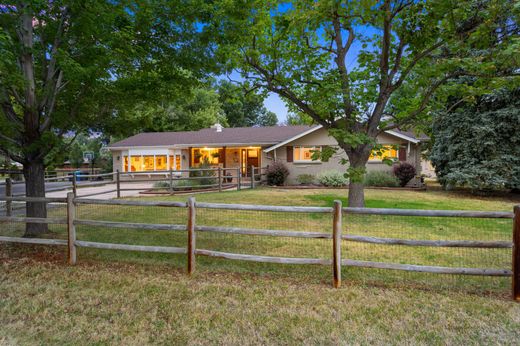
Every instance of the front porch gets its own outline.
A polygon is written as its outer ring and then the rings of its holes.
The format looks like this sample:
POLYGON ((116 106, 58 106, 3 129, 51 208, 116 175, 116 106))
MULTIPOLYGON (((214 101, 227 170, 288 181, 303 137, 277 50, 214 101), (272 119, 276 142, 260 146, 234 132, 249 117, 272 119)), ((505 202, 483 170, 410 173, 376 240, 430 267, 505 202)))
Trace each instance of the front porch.
POLYGON ((256 168, 261 167, 262 162, 261 147, 257 146, 239 147, 227 147, 193 147, 188 149, 189 153, 189 159, 190 167, 198 167, 202 165, 208 165, 212 167, 221 167, 225 171, 231 171, 235 169, 239 171, 243 177, 251 177, 252 172, 250 168, 254 167, 256 168))

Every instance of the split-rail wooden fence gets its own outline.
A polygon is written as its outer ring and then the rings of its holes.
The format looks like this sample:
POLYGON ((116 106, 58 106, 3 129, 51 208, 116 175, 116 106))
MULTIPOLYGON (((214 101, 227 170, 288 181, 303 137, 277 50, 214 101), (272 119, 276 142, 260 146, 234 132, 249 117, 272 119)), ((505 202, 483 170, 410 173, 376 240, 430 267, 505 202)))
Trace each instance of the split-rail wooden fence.
POLYGON ((333 207, 278 206, 210 203, 196 202, 194 197, 190 197, 186 203, 170 201, 144 201, 119 199, 109 200, 78 198, 70 192, 66 198, 0 197, 5 202, 21 201, 25 202, 66 203, 67 211, 67 218, 46 217, 48 218, 5 216, 0 216, 0 222, 11 222, 57 224, 67 225, 68 239, 52 239, 13 237, 0 236, 0 242, 8 242, 51 245, 62 245, 68 247, 68 262, 74 266, 78 260, 76 251, 78 247, 114 250, 122 250, 179 254, 187 254, 187 271, 190 275, 195 271, 196 256, 205 256, 236 260, 285 264, 314 265, 332 266, 333 286, 337 288, 341 286, 342 267, 347 266, 443 274, 512 277, 512 295, 514 300, 520 301, 520 206, 515 206, 513 212, 466 211, 360 208, 342 207, 341 201, 335 201, 333 207), (342 216, 356 214, 373 215, 418 216, 423 217, 512 219, 513 229, 511 241, 443 240, 422 240, 372 237, 349 234, 342 234, 342 216), (476 248, 496 249, 512 248, 512 269, 469 268, 417 265, 342 259, 341 241, 409 246, 476 248), (239 253, 231 253, 197 248, 196 234, 200 232, 211 232, 241 235, 254 235, 276 237, 331 239, 331 258, 305 258, 262 256, 239 253), (206 209, 264 211, 282 213, 321 213, 331 215, 331 233, 209 226, 197 224, 197 213, 206 209), (81 205, 110 205, 187 208, 187 221, 185 225, 173 224, 156 224, 78 219, 76 215, 76 206, 81 205), (186 231, 187 247, 151 246, 107 243, 77 240, 75 227, 79 225, 113 228, 152 230, 186 231))

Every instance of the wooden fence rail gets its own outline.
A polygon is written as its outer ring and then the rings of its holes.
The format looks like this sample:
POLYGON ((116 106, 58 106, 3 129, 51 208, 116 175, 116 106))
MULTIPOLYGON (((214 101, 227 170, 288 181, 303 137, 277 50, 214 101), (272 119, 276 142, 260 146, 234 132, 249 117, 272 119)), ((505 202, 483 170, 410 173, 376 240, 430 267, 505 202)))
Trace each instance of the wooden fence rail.
POLYGON ((342 208, 341 201, 335 201, 333 207, 276 206, 209 203, 198 203, 191 196, 186 203, 169 201, 107 200, 80 198, 75 197, 73 193, 69 193, 66 199, 58 198, 0 197, 0 201, 34 201, 52 203, 67 203, 67 218, 54 218, 16 217, 10 216, 0 217, 0 222, 17 222, 59 224, 67 224, 67 240, 55 239, 8 237, 0 236, 0 242, 7 242, 67 246, 69 262, 72 266, 77 263, 77 247, 113 250, 155 252, 187 255, 187 273, 195 273, 197 256, 215 257, 234 260, 287 264, 307 264, 331 266, 333 287, 340 287, 342 268, 346 266, 443 274, 503 277, 512 277, 512 295, 515 300, 520 300, 520 206, 514 206, 514 213, 500 212, 424 210, 356 208, 342 208), (422 240, 373 237, 342 233, 345 229, 341 219, 354 214, 435 217, 445 217, 513 219, 513 234, 512 241, 447 240, 422 240), (489 249, 512 249, 512 269, 508 269, 429 266, 348 259, 349 253, 342 253, 342 241, 409 246, 474 248, 489 249), (263 256, 240 253, 233 253, 197 248, 196 235, 199 231, 237 235, 246 235, 316 239, 331 239, 331 258, 306 258, 263 256), (205 209, 263 211, 291 213, 319 213, 331 215, 331 233, 215 226, 197 225, 197 212, 205 209), (183 208, 187 211, 186 224, 156 224, 80 219, 76 215, 77 205, 106 205, 183 208), (152 246, 106 243, 78 240, 75 228, 79 225, 84 226, 146 230, 163 230, 187 233, 187 247, 152 246))

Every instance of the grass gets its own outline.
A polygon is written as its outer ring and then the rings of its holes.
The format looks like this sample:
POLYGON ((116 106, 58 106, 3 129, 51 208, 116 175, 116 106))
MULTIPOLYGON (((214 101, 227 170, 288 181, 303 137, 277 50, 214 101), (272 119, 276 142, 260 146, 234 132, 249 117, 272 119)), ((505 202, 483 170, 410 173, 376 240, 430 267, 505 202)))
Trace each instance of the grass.
MULTIPOLYGON (((186 256, 79 249, 79 264, 73 268, 65 265, 64 249, 36 246, 0 245, 0 344, 141 344, 145 343, 184 344, 389 344, 514 344, 520 337, 520 306, 509 299, 510 278, 478 278, 350 268, 343 268, 344 286, 337 290, 331 288, 331 271, 329 267, 262 264, 197 257, 197 271, 191 278, 184 274, 186 256)), ((511 240, 511 220, 458 219, 365 216, 345 215, 345 232, 368 235, 420 239, 511 240)), ((405 263, 476 267, 510 268, 510 250, 439 249, 435 248, 373 245, 347 242, 343 247, 343 257, 405 263)), ((198 232, 197 247, 222 251, 293 257, 330 257, 330 240, 321 240, 228 235, 198 232)), ((436 191, 428 192, 367 190, 367 206, 399 208, 493 210, 511 211, 513 204, 520 202, 515 196, 483 198, 436 191)), ((198 210, 197 224, 330 232, 331 215, 210 210, 198 210)), ((258 189, 250 191, 198 194, 197 201, 257 204, 330 206, 336 198, 345 201, 346 190, 298 190, 258 189)), ((107 206, 80 206, 78 217, 103 220, 185 224, 187 210, 180 208, 158 208, 107 206)), ((78 239, 148 245, 185 246, 186 241, 184 232, 150 231, 78 227, 78 239)), ((13 224, 0 229, 2 234, 18 234, 22 231, 13 224)), ((51 237, 64 237, 63 226, 53 226, 51 237)), ((148 199, 186 200, 187 196, 148 197, 148 199)), ((55 216, 63 215, 63 209, 51 209, 55 216)))

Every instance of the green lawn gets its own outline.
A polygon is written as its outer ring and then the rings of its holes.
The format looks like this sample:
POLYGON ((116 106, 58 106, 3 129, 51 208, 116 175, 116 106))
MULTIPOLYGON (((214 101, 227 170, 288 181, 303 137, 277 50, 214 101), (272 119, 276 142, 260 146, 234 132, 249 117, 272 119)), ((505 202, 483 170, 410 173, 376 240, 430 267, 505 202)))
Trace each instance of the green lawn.
MULTIPOLYGON (((411 273, 367 269, 343 268, 343 288, 336 290, 331 288, 331 271, 330 267, 264 264, 198 257, 196 273, 191 278, 185 275, 186 256, 86 249, 79 249, 77 267, 65 266, 64 248, 0 245, 0 302, 0 344, 53 343, 110 343, 127 344, 160 343, 222 344, 409 343, 460 344, 513 343, 520 338, 520 305, 509 300, 510 278, 482 278, 411 273), (28 322, 31 316, 44 316, 28 322)), ((511 220, 344 215, 344 232, 374 236, 419 239, 511 240, 511 220)), ((378 245, 343 242, 343 258, 415 264, 495 268, 511 268, 511 250, 453 249, 378 245)), ((331 240, 231 235, 197 232, 197 248, 231 252, 274 256, 331 258, 331 240)), ((367 206, 397 208, 489 210, 511 211, 519 197, 482 198, 438 191, 398 191, 366 190, 367 206)), ((197 225, 207 225, 323 232, 331 232, 331 215, 197 209, 197 225)), ((197 201, 255 204, 330 206, 336 198, 345 201, 346 190, 303 190, 258 189, 236 192, 196 194, 197 201)), ((118 221, 186 224, 186 210, 182 208, 99 206, 78 207, 79 218, 118 221)), ((171 246, 186 246, 185 232, 108 229, 80 226, 77 239, 106 242, 171 246)), ((5 224, 0 233, 17 235, 22 233, 20 225, 5 224)), ((51 237, 65 237, 65 231, 62 226, 52 226, 51 237)), ((187 196, 151 197, 146 199, 186 200, 187 196)), ((50 210, 54 216, 65 215, 61 207, 50 210)))

